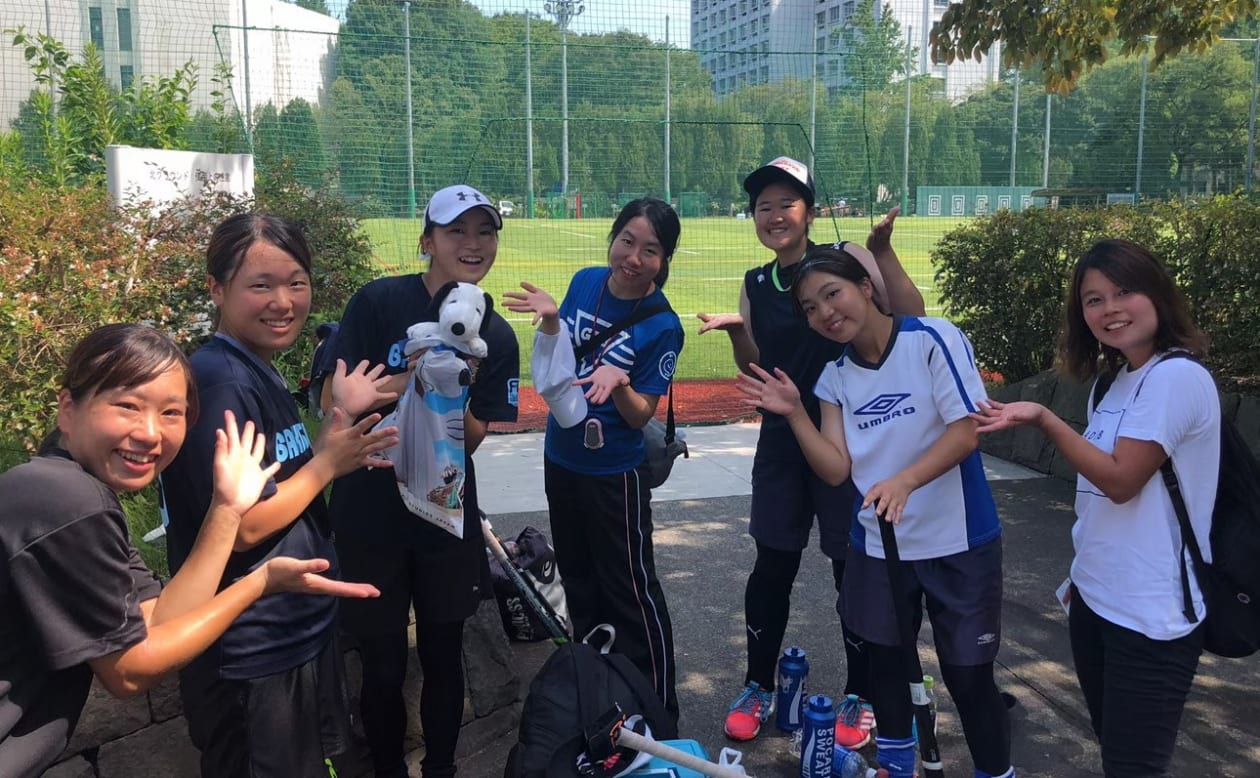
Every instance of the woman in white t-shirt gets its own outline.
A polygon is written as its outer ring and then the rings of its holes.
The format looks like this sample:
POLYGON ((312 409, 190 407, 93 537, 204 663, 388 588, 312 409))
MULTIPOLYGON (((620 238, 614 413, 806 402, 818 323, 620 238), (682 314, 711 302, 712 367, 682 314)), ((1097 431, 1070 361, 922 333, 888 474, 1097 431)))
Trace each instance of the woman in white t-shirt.
POLYGON ((894 601, 903 602, 919 625, 925 609, 932 624, 942 677, 957 707, 978 778, 1011 777, 1009 717, 992 675, 1001 633, 1002 558, 1001 527, 977 448, 977 424, 971 417, 986 397, 970 343, 955 326, 940 318, 887 315, 864 264, 843 244, 810 248, 791 288, 797 310, 820 335, 846 345, 838 358, 825 366, 813 390, 821 402, 821 430, 810 420, 797 388, 784 371, 767 372, 753 363, 739 381, 750 405, 785 416, 812 469, 827 483, 840 484, 851 476, 859 496, 855 501, 840 601, 843 623, 865 641, 870 664, 869 687, 878 721, 877 760, 893 778, 910 778, 915 768, 912 704, 894 601), (891 522, 904 567, 898 587, 890 581, 878 522, 891 522))
POLYGON ((1126 240, 1103 240, 1094 245, 1076 264, 1066 302, 1066 319, 1060 345, 1061 370, 1080 381, 1096 378, 1103 370, 1115 371, 1115 380, 1098 403, 1091 390, 1089 422, 1083 436, 1040 404, 988 402, 975 417, 982 433, 1026 424, 1038 427, 1078 471, 1069 625, 1076 671, 1101 748, 1106 776, 1166 776, 1171 761, 1180 719, 1202 649, 1203 600, 1187 558, 1195 623, 1184 614, 1180 557, 1182 546, 1178 520, 1159 470, 1170 456, 1199 546, 1210 562, 1209 532, 1218 479, 1220 442, 1220 403, 1212 377, 1202 365, 1191 359, 1162 360, 1169 351, 1183 350, 1202 357, 1208 345, 1168 272, 1147 249, 1126 240))

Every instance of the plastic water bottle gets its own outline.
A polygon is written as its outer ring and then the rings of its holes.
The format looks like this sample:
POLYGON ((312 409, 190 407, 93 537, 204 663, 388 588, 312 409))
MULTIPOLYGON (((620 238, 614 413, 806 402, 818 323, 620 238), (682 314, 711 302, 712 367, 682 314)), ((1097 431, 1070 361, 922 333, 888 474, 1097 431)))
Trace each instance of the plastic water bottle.
POLYGON ((840 745, 835 745, 832 767, 832 778, 887 778, 887 771, 869 764, 861 754, 850 750, 840 745))
POLYGON ((803 715, 800 778, 832 778, 835 741, 835 711, 832 699, 825 695, 815 695, 809 699, 803 715))
POLYGON ((802 727, 802 715, 807 697, 806 684, 809 671, 809 664, 802 648, 795 646, 786 648, 779 662, 776 713, 776 725, 779 730, 786 732, 792 732, 802 727))
POLYGON ((927 696, 931 722, 933 729, 933 733, 937 734, 937 702, 934 691, 934 678, 930 675, 923 675, 923 681, 924 689, 927 696))

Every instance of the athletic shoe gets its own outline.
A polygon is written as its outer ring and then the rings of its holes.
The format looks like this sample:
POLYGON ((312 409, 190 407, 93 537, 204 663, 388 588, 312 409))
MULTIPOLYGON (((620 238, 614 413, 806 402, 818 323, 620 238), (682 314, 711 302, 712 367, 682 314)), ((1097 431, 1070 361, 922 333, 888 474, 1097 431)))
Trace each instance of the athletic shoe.
POLYGON ((736 741, 748 741, 756 737, 761 727, 770 717, 773 711, 775 695, 773 691, 762 689, 756 681, 749 681, 740 694, 730 706, 724 729, 727 736, 736 741))
POLYGON ((867 701, 854 694, 850 694, 840 701, 836 720, 835 743, 851 750, 858 750, 870 742, 872 730, 876 723, 872 705, 867 701))

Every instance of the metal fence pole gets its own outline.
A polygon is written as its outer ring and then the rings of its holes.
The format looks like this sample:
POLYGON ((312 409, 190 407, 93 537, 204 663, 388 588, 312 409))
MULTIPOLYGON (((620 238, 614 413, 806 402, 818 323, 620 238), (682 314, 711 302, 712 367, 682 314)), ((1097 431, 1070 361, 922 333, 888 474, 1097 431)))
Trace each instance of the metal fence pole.
POLYGON ((1141 60, 1141 79, 1137 149, 1136 171, 1135 175, 1134 194, 1135 203, 1140 200, 1141 196, 1142 173, 1144 146, 1145 116, 1146 110, 1147 82, 1147 55, 1144 51, 1141 60))
POLYGON ((1012 127, 1010 149, 1010 162, 1009 187, 1016 187, 1016 164, 1017 149, 1020 81, 1020 71, 1016 68, 1013 72, 1014 84, 1012 127))
POLYGON ((413 112, 412 95, 412 73, 409 18, 410 0, 403 0, 404 20, 404 37, 406 85, 407 141, 408 181, 408 218, 415 219, 417 210, 417 202, 415 184, 413 112))
POLYGON ((534 153, 532 117, 532 77, 531 34, 530 22, 532 14, 526 10, 525 15, 525 31, 526 43, 525 48, 526 148, 526 195, 525 206, 527 219, 532 219, 534 215, 534 193, 535 189, 534 174, 534 153))
POLYGON ((1251 87, 1247 161, 1245 173, 1245 191, 1250 192, 1252 188, 1252 184, 1255 150, 1255 134, 1257 111, 1257 85, 1260 80, 1260 39, 1254 39, 1253 44, 1253 75, 1251 87))
POLYGON ((667 203, 671 201, 671 144, 670 139, 671 127, 670 123, 671 113, 670 55, 669 30, 669 16, 665 16, 665 114, 663 143, 664 153, 664 199, 667 203))

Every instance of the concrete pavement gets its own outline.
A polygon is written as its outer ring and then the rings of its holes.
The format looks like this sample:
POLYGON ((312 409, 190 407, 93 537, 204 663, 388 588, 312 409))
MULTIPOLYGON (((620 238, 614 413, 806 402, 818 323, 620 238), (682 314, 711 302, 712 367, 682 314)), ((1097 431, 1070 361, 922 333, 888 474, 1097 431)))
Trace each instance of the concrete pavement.
MULTIPOLYGON (((675 627, 682 736, 699 740, 714 756, 723 745, 739 745, 750 776, 794 776, 785 738, 770 730, 748 744, 728 744, 721 730, 727 704, 742 684, 744 667, 743 590, 755 551, 747 533, 749 478, 757 424, 689 428, 690 460, 678 460, 671 481, 654 493, 656 559, 675 627)), ((1073 484, 986 457, 986 467, 1005 527, 1005 579, 1003 645, 998 661, 998 684, 1021 701, 1012 713, 1013 759, 1020 776, 1100 776, 1099 758, 1071 664, 1065 615, 1053 596, 1070 562, 1073 484)), ((1260 776, 1260 683, 1256 678, 1257 658, 1231 661, 1205 655, 1183 722, 1173 774, 1179 776, 1260 776)), ((481 500, 500 534, 510 537, 528 524, 547 530, 541 470, 541 434, 491 436, 477 453, 481 500)), ((845 671, 828 561, 814 549, 806 553, 796 587, 786 642, 804 646, 811 660, 811 689, 835 694, 842 689, 845 671)), ((950 776, 971 776, 971 762, 948 691, 938 685, 941 747, 950 776)), ((498 778, 513 737, 506 737, 461 761, 461 776, 498 778)), ((516 644, 513 649, 523 678, 528 679, 551 653, 551 644, 516 644)), ((939 676, 929 626, 925 624, 919 646, 926 672, 939 676)))

